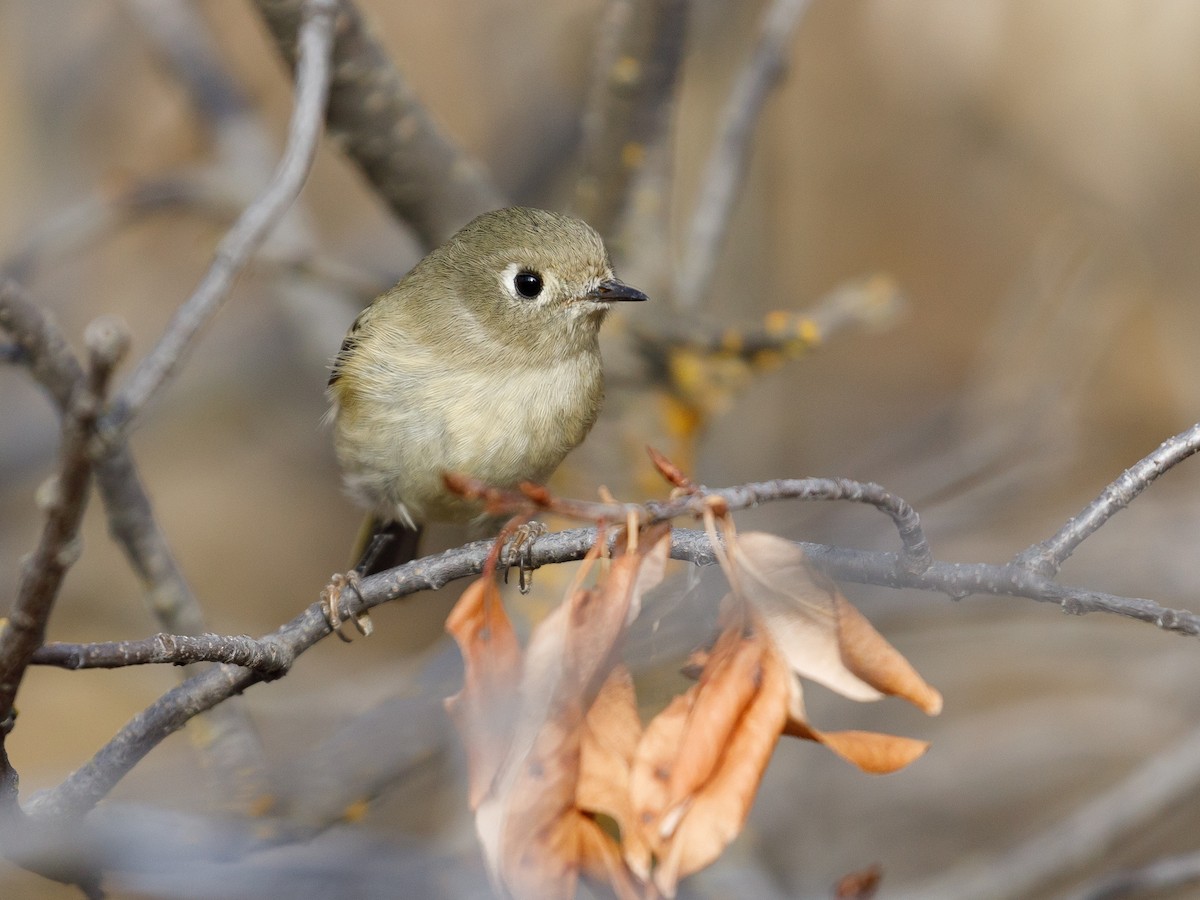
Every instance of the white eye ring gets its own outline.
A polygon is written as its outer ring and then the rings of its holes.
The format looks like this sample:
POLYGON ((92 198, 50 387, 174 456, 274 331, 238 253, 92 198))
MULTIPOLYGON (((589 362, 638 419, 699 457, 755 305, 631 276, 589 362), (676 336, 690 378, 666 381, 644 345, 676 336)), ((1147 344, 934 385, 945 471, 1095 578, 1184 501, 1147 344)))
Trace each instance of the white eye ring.
POLYGON ((530 266, 517 263, 510 263, 501 274, 500 279, 506 293, 515 300, 522 303, 539 302, 545 298, 550 278, 545 274, 536 270, 530 266))

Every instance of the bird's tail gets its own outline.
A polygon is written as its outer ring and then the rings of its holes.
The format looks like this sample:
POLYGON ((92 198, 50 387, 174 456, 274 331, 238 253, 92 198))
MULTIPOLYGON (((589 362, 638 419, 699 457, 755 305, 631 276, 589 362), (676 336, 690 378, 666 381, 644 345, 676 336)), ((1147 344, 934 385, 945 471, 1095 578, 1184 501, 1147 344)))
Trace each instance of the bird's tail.
POLYGON ((354 555, 354 569, 363 578, 416 559, 418 555, 420 538, 423 530, 420 524, 414 527, 395 521, 386 522, 369 514, 365 519, 355 544, 354 555))

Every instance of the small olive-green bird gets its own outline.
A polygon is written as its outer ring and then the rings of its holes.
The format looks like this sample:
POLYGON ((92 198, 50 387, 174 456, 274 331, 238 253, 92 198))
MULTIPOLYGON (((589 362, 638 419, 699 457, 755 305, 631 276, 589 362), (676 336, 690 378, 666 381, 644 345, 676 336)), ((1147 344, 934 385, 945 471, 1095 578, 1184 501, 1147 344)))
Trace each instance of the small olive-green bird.
POLYGON ((447 491, 442 473, 466 473, 497 487, 544 481, 593 426, 603 399, 603 378, 597 333, 614 302, 646 300, 645 294, 617 280, 600 236, 584 221, 532 208, 507 208, 480 215, 415 266, 397 285, 377 298, 356 318, 336 357, 328 384, 337 454, 349 492, 370 511, 360 541, 357 573, 363 576, 415 558, 422 523, 437 521, 465 522, 481 518, 481 508, 447 491))

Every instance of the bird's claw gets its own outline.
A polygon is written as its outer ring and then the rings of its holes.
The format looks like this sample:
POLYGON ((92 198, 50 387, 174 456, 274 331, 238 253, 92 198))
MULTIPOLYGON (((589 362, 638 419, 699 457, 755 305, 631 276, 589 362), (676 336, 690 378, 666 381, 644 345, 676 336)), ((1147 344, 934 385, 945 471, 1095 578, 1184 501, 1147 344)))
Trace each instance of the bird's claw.
POLYGON ((513 531, 502 553, 501 558, 505 583, 508 583, 509 570, 515 565, 518 570, 518 589, 523 594, 528 594, 532 585, 532 574, 534 570, 531 554, 532 547, 536 540, 548 532, 544 523, 534 521, 523 524, 513 531))
MULTIPOLYGON (((356 594, 360 602, 366 602, 360 590, 361 577, 356 569, 345 573, 335 573, 321 594, 322 610, 331 629, 344 643, 352 640, 343 632, 342 626, 346 620, 341 616, 340 603, 343 592, 349 590, 356 594)), ((369 636, 373 631, 373 624, 365 609, 353 613, 349 619, 362 636, 369 636)))

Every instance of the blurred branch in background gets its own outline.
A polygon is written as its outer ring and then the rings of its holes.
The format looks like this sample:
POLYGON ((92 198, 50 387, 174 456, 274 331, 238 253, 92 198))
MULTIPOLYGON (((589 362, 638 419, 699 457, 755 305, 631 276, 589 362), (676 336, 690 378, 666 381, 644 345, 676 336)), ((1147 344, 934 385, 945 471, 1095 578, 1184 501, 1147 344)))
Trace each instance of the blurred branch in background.
POLYGON ((602 27, 588 104, 583 116, 583 143, 580 151, 581 169, 575 187, 575 213, 599 231, 609 245, 625 250, 617 239, 622 217, 626 213, 632 187, 655 148, 660 147, 668 134, 685 46, 686 25, 691 3, 686 0, 609 0, 602 27))
MULTIPOLYGON (((1106 857, 1123 841, 1127 841, 1186 797, 1200 789, 1200 729, 1194 730, 1163 752, 1148 760, 1122 781, 1096 796, 1065 819, 996 858, 969 863, 894 895, 905 900, 978 900, 1000 896, 1028 896, 1106 857)), ((1200 874, 1193 865, 1165 885, 1145 884, 1146 888, 1196 883, 1200 874)), ((1098 885, 1077 896, 1092 898, 1126 896, 1114 891, 1118 884, 1098 885)), ((1128 887, 1139 888, 1135 879, 1128 887)))
POLYGON ((308 175, 323 128, 331 74, 332 11, 324 8, 334 1, 303 0, 306 20, 321 23, 323 27, 301 28, 298 37, 295 109, 284 154, 268 186, 245 210, 217 248, 215 260, 191 296, 179 307, 157 345, 138 365, 113 402, 102 426, 110 436, 121 434, 180 365, 202 329, 225 301, 237 275, 298 195, 308 175))
POLYGON ((25 351, 35 377, 52 392, 65 392, 59 472, 43 485, 40 503, 46 515, 38 545, 23 567, 22 575, 7 617, 0 621, 0 764, 0 798, 6 802, 2 814, 9 817, 17 797, 17 776, 9 761, 4 745, 16 722, 15 697, 34 652, 42 644, 64 576, 80 555, 79 528, 88 500, 92 476, 92 450, 110 376, 128 346, 128 335, 113 320, 101 319, 91 324, 86 335, 89 363, 82 369, 41 315, 12 282, 0 283, 0 324, 25 351))
POLYGON ((810 4, 810 0, 773 0, 763 17, 757 42, 731 90, 727 99, 694 207, 674 290, 675 302, 683 308, 702 306, 710 294, 712 276, 724 242, 733 207, 744 179, 753 135, 765 100, 784 72, 793 33, 810 4))
MULTIPOLYGON (((302 185, 316 149, 325 102, 332 17, 315 1, 307 12, 309 23, 303 34, 301 86, 297 92, 295 128, 277 178, 258 201, 249 208, 223 244, 208 278, 181 310, 162 341, 140 366, 126 391, 115 400, 113 410, 104 414, 101 393, 119 353, 113 328, 88 331, 92 359, 87 380, 74 374, 78 370, 61 339, 38 310, 22 298, 11 282, 5 287, 5 328, 23 346, 31 369, 64 409, 63 473, 53 490, 47 529, 0 639, 0 665, 4 665, 0 702, 7 733, 12 727, 12 703, 33 649, 42 643, 52 604, 71 556, 62 548, 74 541, 85 504, 94 462, 105 473, 102 488, 109 505, 113 532, 125 548, 131 562, 152 589, 160 615, 181 630, 202 628, 203 619, 158 527, 121 432, 175 366, 201 326, 229 290, 238 269, 302 185)), ((232 768, 236 785, 259 796, 262 792, 260 754, 245 719, 230 712, 214 721, 213 748, 232 768)), ((6 769, 5 783, 15 785, 15 775, 6 769)))
MULTIPOLYGON (((411 226, 427 249, 436 246, 478 213, 506 205, 481 165, 444 134, 393 63, 366 20, 350 0, 340 0, 337 9, 338 26, 336 32, 327 119, 329 133, 401 220, 411 226)), ((269 27, 281 54, 294 67, 302 0, 255 0, 255 5, 269 27)))

